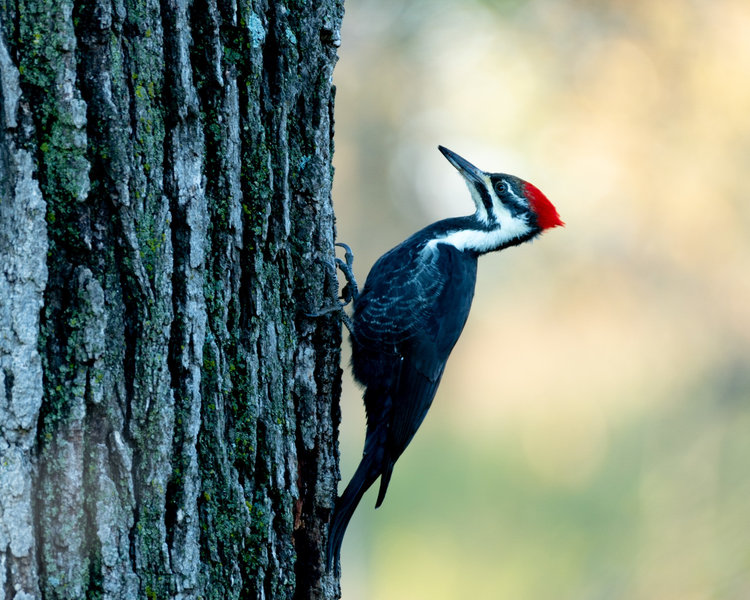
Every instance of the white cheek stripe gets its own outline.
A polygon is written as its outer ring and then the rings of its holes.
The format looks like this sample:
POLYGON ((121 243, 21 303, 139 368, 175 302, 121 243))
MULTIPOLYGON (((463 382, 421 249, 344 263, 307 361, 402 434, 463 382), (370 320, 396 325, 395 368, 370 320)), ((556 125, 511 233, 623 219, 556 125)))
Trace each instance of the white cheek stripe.
MULTIPOLYGON (((459 230, 448 233, 440 238, 429 241, 423 251, 432 252, 436 249, 438 244, 450 244, 460 251, 471 250, 481 253, 488 252, 501 247, 511 240, 519 238, 529 233, 531 229, 525 217, 515 217, 498 198, 492 186, 489 176, 484 176, 492 201, 492 212, 488 214, 480 194, 472 184, 466 181, 476 208, 476 216, 481 222, 492 226, 492 230, 459 230)), ((511 188, 507 191, 521 202, 526 204, 525 200, 517 196, 511 188)))
POLYGON ((490 219, 488 212, 484 205, 481 195, 476 188, 471 182, 467 181, 467 186, 469 190, 475 205, 476 209, 476 215, 481 222, 485 223, 489 223, 490 219))
POLYGON ((505 208, 500 208, 497 217, 497 227, 489 231, 479 230, 460 230, 448 233, 443 237, 432 240, 426 244, 425 250, 434 250, 438 244, 449 244, 462 251, 469 250, 481 253, 491 251, 500 247, 512 240, 522 237, 530 232, 531 228, 524 218, 514 218, 505 208))
POLYGON ((433 240, 427 243, 425 249, 434 250, 438 244, 448 244, 453 246, 460 251, 469 250, 475 251, 481 253, 491 251, 500 247, 509 241, 521 237, 529 232, 530 228, 525 223, 515 222, 512 227, 488 231, 472 230, 457 231, 446 235, 445 237, 433 240))
MULTIPOLYGON (((513 189, 509 187, 508 192, 511 195, 520 203, 528 207, 528 203, 526 199, 518 196, 513 190, 513 189)), ((494 195, 494 190, 493 193, 494 195)))

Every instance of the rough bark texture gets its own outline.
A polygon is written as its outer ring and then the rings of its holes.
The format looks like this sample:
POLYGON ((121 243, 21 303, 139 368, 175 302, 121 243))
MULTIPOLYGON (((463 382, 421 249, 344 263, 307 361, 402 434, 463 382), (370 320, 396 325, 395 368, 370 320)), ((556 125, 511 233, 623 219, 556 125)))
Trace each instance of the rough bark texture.
POLYGON ((336 318, 309 319, 307 312, 332 303, 337 289, 328 264, 333 252, 334 224, 330 199, 332 138, 332 74, 343 9, 342 0, 95 0, 0 0, 0 523, 0 595, 9 598, 334 598, 338 582, 323 574, 325 533, 338 475, 334 448, 338 416, 340 328, 336 318))

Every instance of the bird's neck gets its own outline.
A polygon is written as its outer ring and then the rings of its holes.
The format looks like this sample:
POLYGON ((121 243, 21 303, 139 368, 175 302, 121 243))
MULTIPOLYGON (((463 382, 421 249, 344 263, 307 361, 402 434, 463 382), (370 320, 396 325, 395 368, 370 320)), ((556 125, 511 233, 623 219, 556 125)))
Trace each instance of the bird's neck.
POLYGON ((437 231, 435 236, 426 244, 426 249, 435 249, 442 244, 449 245, 460 251, 470 252, 480 255, 524 242, 535 235, 535 231, 525 220, 517 218, 509 218, 488 223, 481 220, 476 215, 456 223, 456 227, 448 227, 441 231, 437 231))

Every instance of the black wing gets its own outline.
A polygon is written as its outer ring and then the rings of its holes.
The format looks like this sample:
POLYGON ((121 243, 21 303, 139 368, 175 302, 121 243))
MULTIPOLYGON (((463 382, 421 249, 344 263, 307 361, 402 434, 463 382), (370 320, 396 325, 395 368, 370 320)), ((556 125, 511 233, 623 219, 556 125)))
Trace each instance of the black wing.
POLYGON ((393 402, 393 417, 390 431, 389 448, 394 462, 409 443, 422 422, 432 402, 449 356, 465 325, 473 298, 476 275, 476 259, 447 246, 440 249, 440 271, 447 275, 439 291, 432 300, 419 324, 419 328, 402 346, 403 361, 398 382, 392 394, 393 402))
POLYGON ((444 284, 444 274, 440 272, 437 262, 439 251, 422 249, 417 245, 404 243, 385 254, 373 265, 363 289, 354 304, 354 316, 357 338, 365 345, 374 344, 378 345, 398 343, 410 337, 420 328, 444 284))
MULTIPOLYGON (((382 389, 378 395, 365 394, 377 402, 389 397, 390 411, 383 458, 381 483, 377 506, 383 500, 394 464, 416 433, 432 403, 449 355, 465 324, 472 301, 476 274, 476 258, 446 245, 440 245, 434 250, 430 260, 411 270, 412 276, 403 280, 405 269, 396 269, 395 276, 390 277, 391 285, 387 298, 371 299, 358 309, 355 331, 362 354, 373 352, 370 339, 385 339, 392 350, 392 355, 381 350, 380 360, 372 361, 373 356, 368 356, 367 364, 379 364, 382 372, 365 374, 373 377, 370 382, 360 379, 367 385, 382 389)), ((370 416, 384 417, 378 413, 380 406, 368 406, 368 430, 374 425, 370 416)))

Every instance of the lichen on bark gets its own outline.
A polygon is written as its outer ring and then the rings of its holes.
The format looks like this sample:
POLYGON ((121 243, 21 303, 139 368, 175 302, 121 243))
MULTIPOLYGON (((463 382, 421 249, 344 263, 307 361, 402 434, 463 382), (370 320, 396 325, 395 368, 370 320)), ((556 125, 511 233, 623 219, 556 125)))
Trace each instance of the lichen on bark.
POLYGON ((339 388, 339 327, 336 318, 310 319, 307 313, 332 301, 337 286, 325 262, 333 252, 334 222, 330 198, 333 90, 331 80, 343 7, 339 0, 317 2, 104 0, 4 0, 0 32, 0 86, 2 138, 0 146, 0 436, 0 588, 17 598, 334 598, 338 583, 323 571, 325 529, 336 487, 335 425, 339 388))

